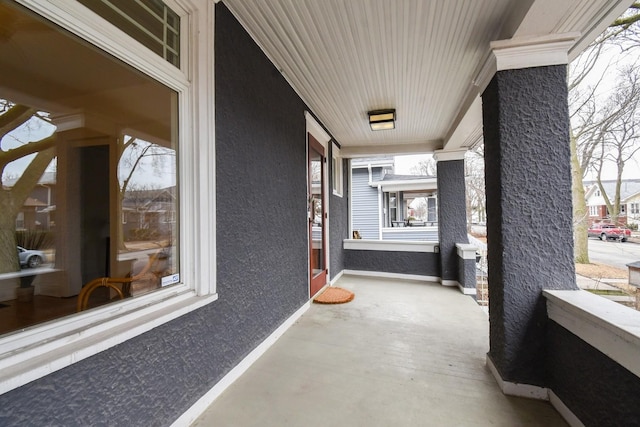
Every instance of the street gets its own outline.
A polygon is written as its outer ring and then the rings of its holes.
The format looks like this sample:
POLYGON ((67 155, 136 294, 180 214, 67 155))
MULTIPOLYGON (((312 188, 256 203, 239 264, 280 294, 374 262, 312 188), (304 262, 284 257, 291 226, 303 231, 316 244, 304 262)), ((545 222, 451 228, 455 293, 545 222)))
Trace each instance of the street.
POLYGON ((593 238, 589 238, 589 252, 590 262, 604 264, 627 270, 626 264, 640 260, 640 244, 628 242, 623 243, 616 241, 603 241, 593 238))

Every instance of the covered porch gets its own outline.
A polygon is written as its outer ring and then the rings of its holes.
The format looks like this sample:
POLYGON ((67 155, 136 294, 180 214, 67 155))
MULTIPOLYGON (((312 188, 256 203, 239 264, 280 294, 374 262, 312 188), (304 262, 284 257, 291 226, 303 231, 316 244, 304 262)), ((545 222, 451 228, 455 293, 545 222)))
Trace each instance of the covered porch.
POLYGON ((504 395, 485 363, 489 330, 488 317, 472 298, 435 283, 373 278, 348 275, 341 278, 336 284, 355 293, 355 299, 347 304, 337 305, 312 304, 303 316, 192 424, 196 426, 224 425, 299 426, 355 425, 378 426, 402 425, 457 426, 565 426, 565 422, 548 402, 504 395))

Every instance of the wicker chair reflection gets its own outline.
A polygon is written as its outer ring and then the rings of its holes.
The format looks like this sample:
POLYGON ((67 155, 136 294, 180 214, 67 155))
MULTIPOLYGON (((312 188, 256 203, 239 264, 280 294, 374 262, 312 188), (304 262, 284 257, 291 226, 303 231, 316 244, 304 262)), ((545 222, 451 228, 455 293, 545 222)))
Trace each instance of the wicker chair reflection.
POLYGON ((152 269, 156 261, 166 259, 167 255, 162 250, 150 255, 148 261, 144 268, 137 274, 133 276, 121 278, 104 277, 95 279, 86 284, 81 290, 78 296, 77 307, 77 312, 87 310, 90 296, 97 288, 106 287, 115 291, 120 300, 131 296, 131 287, 132 283, 142 280, 147 280, 151 277, 155 281, 158 277, 152 269))

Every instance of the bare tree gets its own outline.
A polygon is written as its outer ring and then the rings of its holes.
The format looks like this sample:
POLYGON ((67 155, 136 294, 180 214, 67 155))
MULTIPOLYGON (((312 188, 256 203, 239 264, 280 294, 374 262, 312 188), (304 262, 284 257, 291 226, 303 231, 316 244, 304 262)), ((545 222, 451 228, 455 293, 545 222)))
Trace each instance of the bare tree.
POLYGON ((411 168, 411 173, 416 175, 436 176, 437 167, 436 166, 436 161, 430 156, 422 160, 416 165, 411 168))
POLYGON ((593 166, 597 174, 597 182, 606 204, 612 222, 617 224, 620 210, 622 175, 626 164, 640 149, 640 95, 640 75, 634 67, 627 67, 622 73, 604 108, 604 116, 608 118, 603 123, 600 134, 601 148, 593 166), (616 184, 612 201, 602 185, 602 172, 604 167, 607 162, 613 163, 616 168, 616 184))
MULTIPOLYGON (((614 147, 611 143, 612 138, 621 136, 619 118, 630 104, 624 103, 627 107, 607 101, 605 109, 601 108, 602 102, 598 95, 602 90, 605 79, 611 72, 610 68, 597 69, 598 61, 607 49, 616 48, 624 51, 640 45, 638 34, 638 23, 640 19, 640 2, 635 2, 622 16, 612 23, 606 31, 570 65, 569 82, 569 101, 571 120, 571 131, 570 136, 571 152, 575 254, 575 260, 579 263, 589 263, 587 234, 588 222, 588 214, 585 197, 583 179, 589 171, 595 171, 600 182, 605 161, 615 158, 618 178, 618 188, 621 181, 623 168, 629 153, 628 143, 623 143, 627 148, 618 154, 611 154, 606 151, 614 147)), ((619 212, 619 200, 613 199, 609 212, 619 212)))
MULTIPOLYGON (((130 193, 146 189, 155 189, 159 187, 151 185, 134 184, 133 178, 134 174, 144 173, 144 165, 146 160, 150 160, 151 166, 158 175, 164 168, 165 160, 169 157, 175 157, 175 150, 160 145, 137 139, 136 137, 126 135, 119 147, 119 159, 118 163, 120 186, 118 206, 122 210, 125 198, 131 199, 130 193)), ((122 222, 119 222, 118 245, 118 249, 127 249, 124 240, 124 234, 122 230, 122 222)))
POLYGON ((486 198, 484 168, 484 145, 480 144, 466 153, 465 158, 465 173, 467 216, 467 226, 469 231, 474 218, 481 222, 486 222, 486 198))
MULTIPOLYGON (((13 185, 9 188, 2 186, 0 194, 0 274, 20 270, 16 247, 15 232, 15 220, 26 200, 55 156, 55 134, 37 141, 29 142, 23 142, 15 148, 7 149, 0 148, 0 176, 4 175, 5 169, 9 163, 31 155, 35 155, 24 171, 13 185)), ((35 110, 23 105, 13 104, 5 100, 0 100, 0 141, 8 135, 34 118, 39 121, 44 119, 35 110)))

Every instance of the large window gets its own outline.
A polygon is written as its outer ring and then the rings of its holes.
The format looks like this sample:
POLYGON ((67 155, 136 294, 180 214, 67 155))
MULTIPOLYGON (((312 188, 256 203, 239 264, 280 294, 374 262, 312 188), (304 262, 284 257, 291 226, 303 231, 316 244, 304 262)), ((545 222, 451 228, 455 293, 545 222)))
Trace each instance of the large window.
POLYGON ((178 15, 164 4, 162 0, 77 0, 101 16, 175 66, 179 68, 180 40, 180 19, 178 15))
POLYGON ((178 93, 12 2, 1 2, 0 7, 0 70, 0 134, 2 179, 0 221, 0 335, 39 323, 165 288, 181 281, 179 269, 178 166, 178 93))

